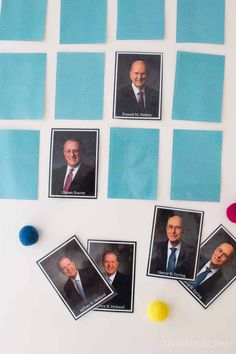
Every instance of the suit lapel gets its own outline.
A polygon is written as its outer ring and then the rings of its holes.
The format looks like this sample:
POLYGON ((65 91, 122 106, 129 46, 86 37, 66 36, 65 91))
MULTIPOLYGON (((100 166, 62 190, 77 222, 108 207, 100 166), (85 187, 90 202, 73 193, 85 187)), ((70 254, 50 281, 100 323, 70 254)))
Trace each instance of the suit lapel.
POLYGON ((182 240, 180 252, 176 266, 176 269, 181 268, 179 267, 183 267, 182 266, 185 261, 186 254, 185 251, 185 244, 183 242, 182 240))
POLYGON ((157 268, 161 268, 158 270, 165 271, 166 271, 167 256, 168 246, 168 242, 165 242, 162 247, 162 249, 160 249, 160 255, 162 255, 160 259, 161 260, 160 262, 160 266, 157 268))
POLYGON ((81 164, 71 184, 69 189, 70 191, 79 190, 80 188, 80 184, 81 180, 86 174, 84 170, 84 166, 81 162, 81 164))

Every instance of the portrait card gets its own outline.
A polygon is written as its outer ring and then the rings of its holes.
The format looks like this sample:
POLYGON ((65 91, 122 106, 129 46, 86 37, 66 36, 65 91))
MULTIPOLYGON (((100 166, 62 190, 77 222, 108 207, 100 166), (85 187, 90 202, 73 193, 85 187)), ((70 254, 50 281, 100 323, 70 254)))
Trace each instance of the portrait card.
POLYGON ((203 216, 203 212, 194 210, 167 207, 155 206, 151 239, 148 262, 147 275, 171 279, 182 279, 195 280, 200 242, 202 230, 203 216))
POLYGON ((99 135, 99 130, 95 129, 55 129, 53 128, 51 132, 50 166, 49 181, 49 197, 64 198, 96 198, 97 196, 98 155, 99 135))
POLYGON ((116 52, 115 65, 114 93, 113 106, 113 118, 144 120, 161 120, 161 114, 162 82, 162 53, 121 52, 116 52))
POLYGON ((105 311, 124 312, 132 313, 134 309, 134 293, 135 275, 136 253, 136 242, 95 240, 90 239, 88 242, 88 251, 91 257, 96 263, 108 282, 113 288, 116 294, 112 299, 105 302, 98 306, 97 310, 105 311))
POLYGON ((113 297, 115 293, 98 268, 81 244, 77 237, 73 236, 36 262, 74 318, 77 319, 84 315, 105 301, 113 297))
POLYGON ((194 282, 184 281, 179 281, 195 299, 206 309, 223 293, 236 278, 236 238, 222 225, 221 225, 201 244, 200 251, 199 261, 196 279, 194 282))

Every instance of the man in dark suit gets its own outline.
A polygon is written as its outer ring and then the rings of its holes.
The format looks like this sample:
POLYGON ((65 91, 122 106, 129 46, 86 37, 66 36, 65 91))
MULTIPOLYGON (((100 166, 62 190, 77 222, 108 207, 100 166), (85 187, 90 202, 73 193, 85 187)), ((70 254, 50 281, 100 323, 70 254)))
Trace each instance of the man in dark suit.
POLYGON ((193 293, 206 305, 226 286, 227 282, 222 271, 222 267, 229 261, 235 251, 233 246, 228 243, 222 243, 214 250, 211 256, 210 260, 203 257, 200 258, 199 266, 199 270, 195 282, 184 282, 193 293))
POLYGON ((132 63, 130 70, 130 76, 131 84, 120 89, 117 93, 116 102, 116 106, 115 115, 120 117, 141 118, 159 118, 159 93, 152 88, 145 85, 148 74, 147 70, 147 66, 143 60, 137 60, 132 63))
POLYGON ((64 150, 63 148, 64 157, 67 163, 67 165, 52 171, 52 175, 51 192, 52 195, 66 195, 89 196, 95 196, 95 173, 94 169, 89 166, 85 164, 81 161, 81 143, 78 141, 72 139, 68 139, 64 144, 64 150))
POLYGON ((184 231, 184 227, 182 218, 176 215, 170 217, 167 222, 166 228, 166 232, 168 240, 161 242, 157 243, 153 252, 153 256, 151 260, 150 273, 160 275, 167 276, 171 276, 180 278, 184 278, 193 279, 194 273, 194 269, 196 257, 196 253, 193 247, 186 244, 182 239, 184 231))
POLYGON ((105 303, 105 307, 107 308, 123 310, 127 310, 131 309, 131 279, 126 275, 118 271, 119 264, 119 260, 118 255, 115 251, 107 251, 103 254, 102 261, 103 266, 105 273, 106 278, 111 286, 112 285, 117 293, 117 295, 107 302, 105 303))
POLYGON ((82 307, 88 304, 95 299, 101 297, 101 298, 106 296, 104 295, 109 293, 108 287, 92 266, 90 265, 85 269, 78 269, 74 261, 66 256, 62 256, 58 261, 58 266, 61 272, 68 277, 68 279, 63 287, 64 292, 66 296, 66 301, 74 311, 79 313, 82 307))

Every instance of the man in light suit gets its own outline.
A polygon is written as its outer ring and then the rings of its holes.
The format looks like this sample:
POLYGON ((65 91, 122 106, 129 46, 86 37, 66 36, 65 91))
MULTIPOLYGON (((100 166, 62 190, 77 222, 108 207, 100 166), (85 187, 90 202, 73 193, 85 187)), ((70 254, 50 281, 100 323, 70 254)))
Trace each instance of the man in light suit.
POLYGON ((70 257, 64 256, 59 259, 57 264, 61 272, 69 278, 64 285, 63 288, 66 298, 65 298, 67 302, 75 312, 79 312, 80 309, 94 299, 100 296, 104 298, 104 294, 109 293, 108 287, 102 279, 91 265, 84 269, 78 269, 74 261, 70 257))
POLYGON ((116 103, 116 108, 115 115, 120 117, 141 118, 146 118, 159 117, 159 93, 152 88, 145 85, 148 74, 146 63, 142 60, 137 60, 132 63, 130 70, 130 78, 131 82, 129 85, 122 88, 117 92, 116 103))
POLYGON ((170 217, 167 222, 166 229, 167 240, 162 242, 157 243, 153 252, 153 257, 151 260, 150 273, 159 275, 193 279, 194 275, 194 269, 196 257, 196 253, 194 248, 184 242, 182 238, 184 231, 184 227, 182 218, 176 215, 170 217))
POLYGON ((188 286, 188 287, 205 305, 215 297, 227 284, 227 280, 226 280, 222 271, 222 267, 229 262, 232 256, 235 251, 234 247, 228 243, 222 243, 214 250, 211 256, 210 260, 203 257, 200 258, 199 266, 199 270, 195 282, 182 282, 188 286))
POLYGON ((95 173, 94 169, 89 166, 85 164, 81 161, 81 142, 73 139, 68 139, 64 144, 63 154, 67 165, 52 171, 51 195, 60 195, 95 196, 95 173))
POLYGON ((104 304, 107 308, 111 308, 123 310, 131 309, 131 279, 126 275, 118 271, 119 265, 119 261, 118 254, 114 251, 106 251, 103 255, 102 259, 103 269, 104 267, 105 276, 108 281, 110 285, 112 285, 117 293, 117 295, 104 304))

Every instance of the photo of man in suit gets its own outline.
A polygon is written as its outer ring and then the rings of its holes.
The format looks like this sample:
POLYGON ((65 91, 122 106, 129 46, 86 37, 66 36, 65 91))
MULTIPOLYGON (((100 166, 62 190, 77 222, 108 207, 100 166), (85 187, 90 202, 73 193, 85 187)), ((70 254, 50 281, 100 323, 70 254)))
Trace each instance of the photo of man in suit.
POLYGON ((116 294, 112 287, 106 280, 102 273, 89 255, 83 247, 77 237, 74 235, 49 253, 37 261, 37 263, 55 290, 74 318, 77 319, 84 315, 96 307, 111 299, 116 294))
POLYGON ((131 305, 131 279, 126 275, 118 271, 119 265, 119 259, 118 254, 114 251, 106 251, 103 255, 102 259, 102 263, 104 270, 105 276, 109 284, 113 286, 114 289, 117 293, 117 295, 107 302, 105 304, 106 307, 124 309, 130 309, 131 305))
POLYGON ((130 66, 129 73, 129 84, 126 79, 127 83, 121 87, 117 87, 117 93, 116 91, 115 101, 114 118, 146 119, 160 119, 160 91, 161 86, 154 88, 147 84, 147 81, 149 77, 149 69, 148 64, 145 60, 143 54, 140 58, 136 55, 136 59, 132 61, 130 66))
POLYGON ((88 279, 88 272, 85 268, 79 272, 78 268, 76 266, 75 262, 71 259, 69 257, 63 256, 58 261, 58 266, 59 268, 68 278, 64 286, 64 290, 69 302, 71 306, 75 305, 87 300, 88 295, 87 293, 88 289, 86 287, 86 296, 84 288, 87 283, 88 279))
POLYGON ((224 275, 223 270, 226 264, 228 264, 232 257, 235 252, 235 246, 227 242, 225 242, 218 245, 213 251, 209 259, 202 256, 200 258, 199 266, 197 276, 195 282, 180 282, 184 285, 200 300, 200 302, 206 306, 212 299, 214 299, 221 290, 224 289, 228 282, 224 275))
POLYGON ((86 196, 94 195, 95 181, 95 171, 89 166, 81 162, 81 142, 74 140, 67 140, 64 144, 63 154, 67 165, 62 167, 57 170, 53 171, 52 188, 52 194, 60 195, 61 194, 78 194, 86 196))
POLYGON ((75 131, 71 131, 71 136, 69 130, 62 131, 55 129, 52 133, 51 161, 50 178, 50 187, 49 196, 56 197, 89 198, 96 198, 97 189, 96 182, 96 178, 97 172, 96 168, 97 160, 96 142, 98 131, 85 131, 81 130, 75 131), (91 147, 89 143, 91 137, 91 147))
POLYGON ((198 256, 200 245, 203 216, 203 212, 198 210, 180 209, 168 207, 163 207, 155 206, 154 211, 152 234, 151 238, 147 271, 147 275, 152 276, 175 279, 195 280, 198 256))
POLYGON ((107 281, 115 292, 115 295, 105 302, 98 306, 96 310, 111 312, 121 312, 132 313, 134 309, 134 292, 136 256, 136 242, 130 241, 119 241, 96 240, 88 239, 88 252, 96 263, 107 281))
POLYGON ((194 248, 186 244, 182 239, 184 232, 184 227, 182 218, 179 216, 172 216, 167 220, 166 231, 167 240, 163 242, 158 243, 156 247, 156 256, 152 259, 151 264, 150 272, 156 274, 164 275, 169 276, 187 278, 192 278, 193 276, 195 260, 195 252, 194 248))

